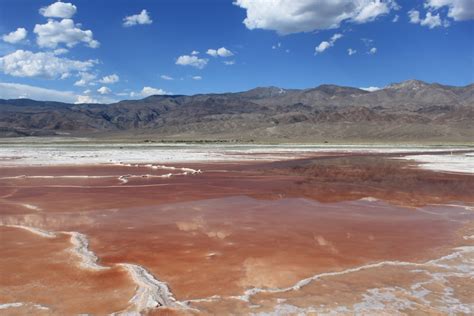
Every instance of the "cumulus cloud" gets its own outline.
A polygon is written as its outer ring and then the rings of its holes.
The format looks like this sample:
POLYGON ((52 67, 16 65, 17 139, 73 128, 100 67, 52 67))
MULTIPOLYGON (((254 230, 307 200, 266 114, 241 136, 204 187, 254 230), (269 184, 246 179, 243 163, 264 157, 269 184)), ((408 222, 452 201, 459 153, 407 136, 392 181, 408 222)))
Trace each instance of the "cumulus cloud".
POLYGON ((52 18, 70 18, 76 13, 77 9, 77 7, 71 3, 66 3, 58 1, 46 7, 40 8, 39 13, 45 17, 52 18))
POLYGON ((11 76, 24 77, 42 77, 51 79, 58 78, 64 78, 74 73, 83 72, 92 68, 98 61, 90 60, 82 61, 59 57, 49 52, 42 52, 34 53, 30 51, 18 50, 10 54, 0 57, 0 71, 11 76))
POLYGON ((112 75, 105 76, 101 79, 99 81, 100 83, 107 84, 113 84, 119 82, 120 79, 118 75, 116 74, 110 74, 112 75))
POLYGON ((211 56, 216 57, 229 57, 234 55, 232 52, 224 47, 220 47, 222 48, 214 49, 208 49, 206 53, 211 56))
POLYGON ((392 20, 393 24, 394 23, 398 22, 399 18, 399 15, 395 15, 392 20))
POLYGON ((372 47, 368 52, 368 54, 376 54, 377 52, 377 48, 376 47, 372 47))
POLYGON ((139 97, 147 97, 153 95, 165 95, 170 94, 170 93, 162 89, 146 86, 139 92, 132 92, 131 91, 130 96, 134 98, 139 97))
POLYGON ((82 30, 78 24, 75 24, 73 20, 69 19, 64 19, 60 21, 56 21, 51 19, 45 24, 35 24, 34 31, 37 35, 37 43, 40 47, 51 48, 55 48, 60 44, 64 44, 68 47, 73 47, 81 42, 92 48, 96 48, 100 46, 99 42, 93 38, 93 32, 90 30, 82 30))
POLYGON ((160 77, 161 79, 170 81, 174 80, 174 78, 170 76, 166 75, 161 75, 160 77))
POLYGON ((308 32, 317 30, 337 28, 344 21, 356 23, 364 23, 372 21, 398 7, 394 0, 300 0, 275 0, 271 1, 265 0, 236 0, 234 4, 246 10, 247 16, 243 22, 248 29, 262 29, 275 31, 282 35, 301 32, 308 32))
POLYGON ((315 52, 316 54, 324 52, 327 49, 333 46, 337 40, 343 37, 343 35, 339 33, 337 33, 333 35, 329 41, 322 41, 319 45, 315 47, 315 52))
POLYGON ((77 99, 73 102, 76 104, 96 104, 101 102, 99 100, 88 95, 79 95, 75 98, 77 99))
POLYGON ((368 1, 361 9, 358 14, 353 17, 352 20, 357 23, 364 23, 369 22, 375 20, 379 16, 386 14, 390 12, 391 8, 390 2, 385 2, 378 0, 380 1, 368 1))
POLYGON ((141 25, 150 24, 153 22, 147 10, 143 9, 139 14, 132 15, 130 16, 126 16, 123 20, 123 26, 128 27, 136 25, 141 25))
POLYGON ((191 53, 191 55, 197 55, 201 52, 195 50, 194 49, 191 53))
POLYGON ((350 48, 346 51, 348 51, 348 55, 350 56, 356 54, 357 52, 357 50, 350 48))
POLYGON ((81 78, 79 80, 74 83, 74 85, 79 87, 83 87, 87 85, 93 85, 95 84, 94 81, 95 80, 97 76, 94 74, 86 72, 81 72, 77 75, 81 78))
POLYGON ((181 57, 180 55, 176 61, 177 66, 178 65, 187 66, 191 66, 200 69, 202 69, 207 65, 208 61, 207 59, 200 58, 194 55, 182 55, 181 57))
POLYGON ((474 19, 474 1, 470 0, 425 0, 425 7, 436 10, 444 7, 448 8, 447 16, 451 18, 456 21, 461 21, 470 20, 474 19))
POLYGON ((3 41, 4 41, 11 44, 15 44, 20 42, 24 40, 27 36, 27 30, 24 28, 17 28, 17 30, 9 33, 2 36, 3 41))
POLYGON ((432 29, 443 25, 443 23, 439 14, 434 15, 433 16, 431 12, 427 12, 425 18, 421 18, 420 16, 420 12, 416 10, 411 10, 408 12, 409 20, 410 18, 410 23, 416 24, 420 24, 422 26, 426 26, 432 29))
POLYGON ((202 77, 200 76, 193 76, 192 79, 195 80, 202 80, 202 77))
POLYGON ((103 95, 110 94, 112 92, 111 89, 107 88, 109 87, 102 86, 101 88, 97 89, 97 92, 103 95))
POLYGON ((323 52, 324 51, 330 47, 331 47, 331 44, 327 41, 322 41, 315 49, 316 52, 319 53, 323 52))
POLYGON ((381 89, 381 88, 375 86, 372 86, 368 87, 362 87, 358 89, 364 90, 370 92, 377 91, 381 89))
POLYGON ((233 65, 235 64, 235 60, 231 60, 229 61, 223 61, 224 64, 228 66, 233 65))

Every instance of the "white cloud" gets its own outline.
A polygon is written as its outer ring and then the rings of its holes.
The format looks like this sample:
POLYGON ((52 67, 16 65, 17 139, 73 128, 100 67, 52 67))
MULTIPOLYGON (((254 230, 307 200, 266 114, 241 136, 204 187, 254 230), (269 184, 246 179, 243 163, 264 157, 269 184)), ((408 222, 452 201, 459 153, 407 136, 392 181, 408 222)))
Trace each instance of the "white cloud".
POLYGON ((7 42, 11 44, 15 44, 20 42, 24 40, 27 36, 27 30, 24 28, 16 28, 18 29, 2 36, 3 41, 7 42))
POLYGON ((368 52, 368 54, 376 54, 377 52, 377 48, 376 47, 372 47, 368 52))
POLYGON ((97 89, 97 92, 103 95, 109 94, 111 93, 111 89, 107 88, 109 87, 102 86, 101 88, 97 89))
POLYGON ((163 95, 168 94, 165 90, 161 89, 154 88, 150 87, 144 87, 141 92, 141 93, 143 96, 158 95, 163 95))
POLYGON ((348 55, 350 56, 356 54, 357 52, 357 50, 350 48, 346 51, 348 51, 348 55))
POLYGON ((220 47, 222 48, 214 49, 208 49, 206 53, 211 56, 215 57, 219 56, 220 57, 229 57, 234 55, 232 52, 224 47, 220 47))
POLYGON ((77 81, 74 84, 74 86, 83 87, 87 85, 88 84, 85 80, 81 79, 77 81))
POLYGON ((123 26, 128 27, 133 26, 138 24, 142 25, 146 24, 150 24, 153 22, 149 15, 149 13, 144 9, 138 14, 127 16, 123 19, 123 26))
POLYGON ((364 23, 372 21, 379 16, 389 13, 393 6, 394 2, 388 1, 384 2, 384 1, 377 0, 375 1, 366 1, 366 2, 358 13, 351 20, 357 23, 364 23))
POLYGON ((100 101, 99 100, 88 95, 79 95, 75 98, 77 99, 73 102, 76 104, 87 104, 85 103, 92 104, 90 103, 95 104, 100 103, 100 101))
POLYGON ((392 20, 393 24, 394 23, 398 22, 399 18, 399 15, 395 15, 393 19, 392 20))
POLYGON ((339 39, 343 37, 343 35, 339 33, 334 34, 331 38, 330 41, 333 43, 339 39))
POLYGON ((92 85, 96 84, 93 82, 96 78, 97 76, 94 74, 86 72, 81 72, 78 74, 81 80, 76 81, 74 84, 74 86, 83 87, 87 85, 92 85))
POLYGON ((431 12, 427 12, 425 18, 421 18, 420 16, 420 12, 416 10, 411 10, 408 12, 409 20, 410 18, 410 23, 416 24, 420 24, 422 26, 426 26, 432 29, 443 25, 443 23, 441 19, 439 14, 434 15, 433 16, 431 12))
POLYGON ((140 92, 132 92, 131 91, 130 96, 134 98, 139 97, 147 97, 153 95, 165 95, 170 94, 170 93, 162 89, 145 86, 140 92))
POLYGON ((43 101, 49 101, 68 102, 72 103, 76 101, 77 97, 73 92, 67 91, 60 91, 51 89, 47 89, 23 84, 11 83, 0 83, 0 99, 11 99, 26 98, 43 101))
MULTIPOLYGON (((4 83, 0 82, 0 99, 11 99, 26 98, 41 101, 52 101, 70 103, 111 103, 116 102, 116 100, 107 96, 103 97, 103 96, 94 97, 86 95, 79 95, 71 91, 63 91, 16 83, 4 83)), ((86 90, 83 94, 88 94, 91 92, 86 90)))
POLYGON ((58 57, 52 53, 46 52, 42 52, 34 53, 30 51, 18 50, 10 54, 0 57, 0 71, 11 76, 24 77, 43 77, 52 79, 57 78, 64 78, 72 73, 83 72, 92 68, 98 62, 94 60, 81 61, 58 57))
POLYGON ((120 79, 118 75, 116 74, 110 74, 112 75, 105 76, 101 79, 99 81, 100 83, 107 84, 113 84, 119 82, 120 79))
POLYGON ((281 48, 281 42, 276 43, 278 44, 272 46, 272 49, 276 49, 281 48))
POLYGON ((176 62, 177 65, 187 66, 191 66, 200 69, 202 69, 207 65, 208 61, 207 59, 203 59, 198 57, 194 55, 193 56, 187 55, 181 55, 183 56, 179 56, 176 62))
POLYGON ((41 8, 39 11, 40 14, 46 17, 51 18, 70 18, 75 14, 77 10, 76 6, 71 3, 66 3, 58 1, 46 7, 41 8))
POLYGON ((325 51, 327 49, 333 46, 337 40, 343 37, 343 35, 339 33, 337 33, 333 35, 329 41, 322 41, 319 45, 315 47, 315 53, 321 53, 325 51))
POLYGON ((90 30, 82 30, 79 24, 75 24, 73 20, 69 19, 64 19, 59 22, 51 19, 45 24, 35 24, 34 31, 37 35, 37 43, 40 47, 55 48, 60 44, 64 44, 68 47, 72 47, 81 42, 92 48, 96 48, 101 45, 98 41, 93 39, 93 32, 90 30))
POLYGON ((258 29, 273 30, 282 35, 301 32, 308 32, 316 30, 337 28, 344 21, 356 23, 364 23, 372 21, 398 7, 394 0, 283 0, 237 0, 233 3, 242 8, 246 9, 247 16, 243 22, 248 29, 258 29))
POLYGON ((381 88, 373 86, 369 86, 371 87, 363 87, 359 88, 359 89, 371 92, 380 90, 381 88))
POLYGON ((426 0, 425 7, 436 10, 444 7, 448 7, 448 12, 447 16, 457 21, 461 21, 474 19, 474 1, 470 0, 426 0))
POLYGON ((206 53, 211 56, 216 57, 217 57, 217 50, 213 49, 208 49, 206 53))
POLYGON ((234 65, 235 64, 235 60, 232 60, 228 61, 223 61, 224 64, 230 66, 230 65, 234 65))
POLYGON ((160 77, 161 79, 170 81, 174 80, 174 78, 170 76, 166 75, 161 75, 160 77))
POLYGON ((195 80, 202 80, 202 77, 200 76, 193 76, 192 79, 195 80))
POLYGON ((332 46, 331 45, 330 43, 326 41, 322 41, 315 49, 316 52, 319 53, 323 52, 324 51, 328 48, 332 46))
POLYGON ((53 52, 54 55, 61 55, 65 54, 69 52, 69 50, 64 48, 57 48, 59 49, 55 49, 53 52))
POLYGON ((199 53, 199 51, 193 50, 191 53, 191 55, 198 55, 199 53))

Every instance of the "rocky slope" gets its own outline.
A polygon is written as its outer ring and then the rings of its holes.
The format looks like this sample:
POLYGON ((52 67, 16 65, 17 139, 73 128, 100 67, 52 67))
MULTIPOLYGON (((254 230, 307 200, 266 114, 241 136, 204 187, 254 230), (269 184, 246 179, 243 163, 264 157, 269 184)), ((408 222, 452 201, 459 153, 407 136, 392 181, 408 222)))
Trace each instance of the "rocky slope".
POLYGON ((327 142, 336 141, 396 141, 471 142, 474 138, 474 84, 462 87, 456 87, 411 80, 387 86, 381 90, 370 92, 355 88, 332 85, 322 85, 315 88, 301 90, 272 87, 263 87, 237 93, 160 96, 153 96, 140 100, 129 100, 107 105, 97 104, 68 104, 53 102, 43 102, 23 99, 13 100, 0 100, 0 136, 62 135, 85 135, 93 137, 128 137, 149 138, 155 140, 210 140, 327 142))

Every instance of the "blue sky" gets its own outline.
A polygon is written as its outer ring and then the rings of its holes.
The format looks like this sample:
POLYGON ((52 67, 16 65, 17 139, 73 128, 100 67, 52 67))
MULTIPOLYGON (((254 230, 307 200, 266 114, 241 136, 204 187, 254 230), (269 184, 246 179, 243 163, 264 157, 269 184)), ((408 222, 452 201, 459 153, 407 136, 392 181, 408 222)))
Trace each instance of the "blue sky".
POLYGON ((382 87, 390 83, 411 79, 454 85, 464 85, 474 82, 474 0, 423 0, 413 1, 391 0, 209 0, 134 0, 94 1, 76 0, 59 2, 38 0, 0 0, 0 98, 27 98, 73 102, 112 102, 116 100, 138 98, 161 93, 184 94, 236 91, 271 85, 287 88, 306 88, 328 83, 360 87, 382 87))

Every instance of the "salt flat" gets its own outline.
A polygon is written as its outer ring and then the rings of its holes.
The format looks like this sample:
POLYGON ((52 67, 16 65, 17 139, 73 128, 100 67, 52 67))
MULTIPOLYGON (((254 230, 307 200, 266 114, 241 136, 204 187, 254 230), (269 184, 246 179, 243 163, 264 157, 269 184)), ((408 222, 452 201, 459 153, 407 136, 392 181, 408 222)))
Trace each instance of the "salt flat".
POLYGON ((0 149, 0 250, 5 255, 0 258, 0 271, 7 271, 6 277, 0 279, 0 306, 5 313, 40 314, 102 314, 119 313, 236 314, 276 315, 289 313, 376 314, 382 310, 393 314, 422 312, 429 313, 472 313, 472 260, 474 252, 474 177, 469 173, 472 154, 468 147, 392 146, 230 145, 104 144, 42 143, 38 144, 5 144, 0 149))
MULTIPOLYGON (((49 143, 47 139, 42 139, 37 143, 3 143, 0 148, 0 164, 4 166, 11 165, 67 165, 121 163, 167 163, 245 161, 264 161, 281 160, 308 157, 312 155, 333 153, 338 154, 352 154, 375 153, 404 154, 445 152, 449 154, 443 157, 443 161, 447 162, 451 159, 458 161, 457 156, 452 156, 451 153, 469 150, 470 147, 457 146, 369 145, 245 145, 213 144, 209 145, 195 144, 148 144, 126 143, 103 144, 85 143, 49 143)), ((471 163, 473 155, 463 155, 463 162, 456 162, 459 168, 464 163, 471 163)), ((420 157, 415 159, 428 159, 420 157)))

